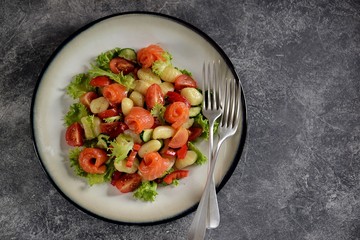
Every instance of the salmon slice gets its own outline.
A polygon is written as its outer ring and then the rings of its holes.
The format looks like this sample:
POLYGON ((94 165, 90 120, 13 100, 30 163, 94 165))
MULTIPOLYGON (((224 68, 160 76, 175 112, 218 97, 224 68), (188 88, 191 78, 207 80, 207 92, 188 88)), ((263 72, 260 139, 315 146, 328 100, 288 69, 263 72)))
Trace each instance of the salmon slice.
POLYGON ((147 68, 151 67, 154 61, 159 60, 165 61, 164 57, 163 56, 164 51, 160 46, 156 45, 150 45, 147 47, 143 48, 138 51, 137 56, 138 62, 140 62, 142 66, 142 67, 147 68))
POLYGON ((145 129, 151 128, 154 124, 154 118, 149 111, 141 107, 133 107, 125 118, 124 121, 128 127, 136 133, 138 134, 142 132, 145 129))
POLYGON ((103 91, 103 95, 110 103, 115 104, 120 104, 123 99, 127 96, 127 91, 126 87, 121 84, 117 83, 113 83, 104 87, 103 91))
POLYGON ((171 123, 173 128, 177 129, 189 119, 189 109, 185 103, 183 102, 174 102, 168 106, 165 111, 164 116, 166 121, 170 123, 171 123))
POLYGON ((161 177, 173 166, 174 162, 172 159, 168 158, 164 158, 157 152, 152 152, 145 154, 143 160, 140 164, 138 169, 140 174, 143 178, 145 180, 151 181, 161 177))
POLYGON ((80 167, 86 172, 92 174, 101 174, 105 173, 106 169, 105 163, 108 159, 107 153, 104 150, 96 148, 85 148, 80 154, 78 159, 80 167))

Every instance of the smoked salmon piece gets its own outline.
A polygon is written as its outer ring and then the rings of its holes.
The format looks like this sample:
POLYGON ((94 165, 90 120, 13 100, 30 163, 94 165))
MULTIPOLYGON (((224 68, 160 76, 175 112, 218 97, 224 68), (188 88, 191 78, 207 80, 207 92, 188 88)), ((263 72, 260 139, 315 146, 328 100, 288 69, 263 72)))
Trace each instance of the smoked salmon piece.
POLYGON ((107 153, 104 150, 96 148, 86 148, 80 153, 79 158, 79 164, 82 169, 86 172, 92 174, 100 174, 105 173, 106 169, 105 163, 108 159, 107 153))
POLYGON ((115 104, 119 104, 126 96, 127 98, 127 91, 126 87, 121 84, 117 83, 113 83, 104 87, 103 91, 103 95, 110 103, 115 104))
POLYGON ((164 158, 157 152, 152 152, 145 154, 143 160, 140 164, 138 169, 140 174, 143 178, 145 180, 151 181, 156 179, 162 177, 166 171, 170 169, 174 163, 175 162, 168 158, 164 158))
POLYGON ((137 56, 138 62, 140 62, 142 66, 142 67, 147 68, 151 67, 154 61, 159 60, 165 61, 165 59, 163 56, 164 50, 160 47, 157 45, 152 44, 147 47, 143 48, 138 51, 137 56))
POLYGON ((149 111, 141 107, 133 107, 125 118, 124 122, 125 122, 128 127, 136 133, 138 134, 142 132, 145 129, 151 128, 154 124, 154 118, 149 111))
POLYGON ((174 102, 168 106, 165 111, 164 116, 165 120, 173 125, 171 125, 171 126, 176 129, 177 129, 189 119, 189 109, 185 103, 183 102, 174 102))

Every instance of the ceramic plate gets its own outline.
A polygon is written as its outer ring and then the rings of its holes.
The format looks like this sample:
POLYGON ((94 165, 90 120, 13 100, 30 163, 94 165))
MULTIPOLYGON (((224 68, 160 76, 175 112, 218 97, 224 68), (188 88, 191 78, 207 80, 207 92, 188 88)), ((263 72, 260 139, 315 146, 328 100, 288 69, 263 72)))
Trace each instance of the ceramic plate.
MULTIPOLYGON (((65 88, 69 83, 74 75, 87 71, 95 57, 102 52, 117 47, 124 48, 128 47, 138 49, 151 44, 158 44, 172 54, 174 66, 191 71, 195 79, 200 82, 202 74, 202 65, 205 60, 219 59, 224 62, 230 76, 239 81, 233 66, 229 59, 217 44, 208 36, 193 26, 176 18, 160 14, 141 12, 131 12, 106 17, 95 21, 80 29, 59 46, 47 63, 38 80, 33 97, 31 117, 35 149, 42 165, 50 180, 63 196, 82 210, 101 219, 119 223, 136 224, 153 224, 176 219, 194 210, 199 202, 206 180, 207 164, 190 168, 189 177, 181 180, 179 185, 175 187, 170 186, 159 188, 155 202, 145 202, 134 199, 131 194, 122 194, 114 187, 108 183, 90 187, 85 180, 75 175, 69 164, 67 156, 69 148, 64 140, 65 128, 63 119, 72 101, 65 93, 65 88)), ((237 134, 225 142, 220 153, 220 158, 215 171, 218 190, 225 184, 233 172, 239 160, 244 144, 246 129, 246 112, 244 98, 239 99, 242 103, 241 123, 237 134)), ((200 143, 199 148, 207 155, 206 143, 200 143)))

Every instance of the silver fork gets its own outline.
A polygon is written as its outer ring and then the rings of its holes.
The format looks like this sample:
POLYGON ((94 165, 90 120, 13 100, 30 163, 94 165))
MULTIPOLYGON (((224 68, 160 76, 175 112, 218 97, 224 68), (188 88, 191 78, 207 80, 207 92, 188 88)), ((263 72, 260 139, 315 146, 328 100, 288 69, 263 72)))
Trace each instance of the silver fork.
POLYGON ((204 97, 204 100, 202 108, 202 112, 209 122, 209 156, 210 168, 209 173, 205 187, 204 191, 199 204, 189 231, 189 239, 196 240, 200 240, 204 239, 206 231, 208 213, 209 205, 209 189, 211 181, 212 176, 214 171, 214 166, 212 158, 213 154, 213 132, 214 124, 217 118, 221 115, 222 111, 222 107, 220 103, 221 96, 220 85, 219 81, 217 81, 218 67, 219 62, 212 61, 214 62, 207 64, 203 64, 203 78, 202 89, 204 97))
MULTIPOLYGON (((225 86, 223 102, 223 112, 218 128, 217 132, 219 136, 216 148, 213 152, 213 156, 212 157, 214 166, 218 157, 219 151, 223 142, 228 138, 236 133, 238 127, 240 122, 240 99, 241 95, 240 86, 234 79, 230 79, 232 80, 226 81, 225 86)), ((213 173, 210 184, 209 203, 209 211, 207 221, 207 228, 211 229, 219 226, 220 221, 220 217, 218 204, 216 192, 216 188, 215 179, 213 173)))

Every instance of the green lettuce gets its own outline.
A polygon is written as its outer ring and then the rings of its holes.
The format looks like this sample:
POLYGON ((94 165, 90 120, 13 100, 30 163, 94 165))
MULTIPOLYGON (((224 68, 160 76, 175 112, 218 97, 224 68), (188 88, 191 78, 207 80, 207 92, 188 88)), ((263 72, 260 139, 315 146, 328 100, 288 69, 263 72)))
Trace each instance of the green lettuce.
POLYGON ((93 65, 91 69, 88 72, 91 77, 104 76, 106 76, 118 83, 122 84, 123 85, 128 89, 134 89, 135 85, 135 79, 132 74, 123 75, 123 73, 116 74, 110 71, 105 70, 97 66, 93 65))
POLYGON ((201 165, 205 163, 206 163, 207 159, 207 158, 193 143, 189 142, 188 141, 188 146, 189 150, 191 150, 195 152, 196 152, 197 156, 197 158, 195 162, 196 164, 201 165))
POLYGON ((109 162, 111 163, 106 164, 106 172, 102 174, 89 174, 88 172, 86 177, 89 184, 91 186, 95 184, 98 184, 111 181, 112 176, 115 170, 116 170, 114 166, 113 162, 109 162))
POLYGON ((110 145, 109 150, 111 150, 110 156, 114 158, 116 163, 125 159, 130 151, 132 150, 134 143, 134 142, 131 136, 126 134, 119 134, 114 141, 110 142, 110 145))
POLYGON ((172 64, 171 62, 172 58, 171 54, 167 52, 165 52, 164 51, 163 56, 165 60, 166 61, 160 60, 156 60, 153 64, 151 68, 154 73, 160 76, 166 67, 171 66, 172 64))
POLYGON ((189 71, 185 69, 179 69, 179 70, 181 73, 189 76, 192 77, 192 73, 189 71))
POLYGON ((158 193, 157 192, 157 183, 153 181, 144 181, 136 191, 134 192, 133 196, 138 199, 145 201, 149 201, 151 202, 155 201, 155 199, 158 193))
POLYGON ((69 111, 67 113, 64 117, 64 121, 67 126, 69 126, 73 123, 78 122, 80 122, 81 118, 87 116, 88 116, 89 113, 87 109, 83 104, 79 103, 72 103, 74 104, 70 105, 69 111))
POLYGON ((82 150, 82 148, 76 147, 71 149, 70 148, 68 155, 70 161, 70 165, 74 170, 75 174, 82 177, 86 177, 87 173, 80 167, 78 159, 79 159, 79 156, 82 150))
POLYGON ((88 74, 82 73, 73 77, 72 81, 70 83, 66 88, 66 91, 68 95, 75 99, 79 98, 84 94, 87 92, 94 91, 97 89, 89 84, 91 79, 88 74))
POLYGON ((198 114, 194 119, 194 125, 197 125, 201 127, 202 128, 202 132, 201 137, 202 137, 207 140, 209 137, 209 123, 208 118, 207 120, 203 114, 198 114))
POLYGON ((110 70, 109 65, 111 59, 118 56, 121 50, 121 48, 116 48, 112 49, 102 53, 98 56, 97 55, 96 62, 97 66, 105 70, 110 70))
POLYGON ((159 103, 156 103, 153 108, 152 108, 150 112, 152 116, 157 118, 160 122, 164 124, 165 122, 164 115, 166 108, 165 106, 159 103))

